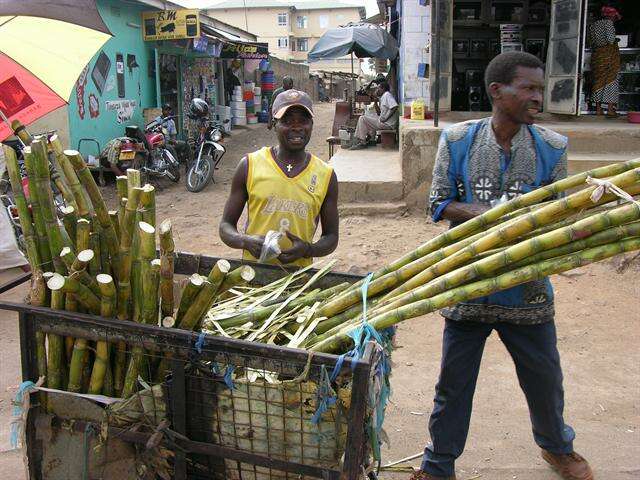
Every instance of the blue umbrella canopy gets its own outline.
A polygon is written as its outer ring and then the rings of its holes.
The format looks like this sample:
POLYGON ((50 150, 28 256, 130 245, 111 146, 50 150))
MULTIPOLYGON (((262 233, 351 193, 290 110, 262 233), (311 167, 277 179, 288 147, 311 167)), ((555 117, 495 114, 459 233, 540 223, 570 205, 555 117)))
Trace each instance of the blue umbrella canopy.
POLYGON ((357 57, 362 58, 370 57, 393 60, 398 54, 398 48, 396 40, 382 27, 368 23, 356 23, 327 30, 308 54, 308 61, 315 61, 342 57, 352 53, 357 57))

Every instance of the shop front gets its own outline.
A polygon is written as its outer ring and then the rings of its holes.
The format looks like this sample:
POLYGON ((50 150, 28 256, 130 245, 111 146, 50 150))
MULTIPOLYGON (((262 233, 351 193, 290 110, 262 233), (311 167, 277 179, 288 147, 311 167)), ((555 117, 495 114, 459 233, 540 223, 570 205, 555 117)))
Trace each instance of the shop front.
MULTIPOLYGON (((574 115, 596 113, 590 95, 594 81, 591 67, 590 26, 601 17, 602 0, 431 0, 428 7, 421 7, 423 18, 430 27, 431 43, 424 34, 425 51, 428 50, 423 75, 430 107, 434 109, 436 89, 439 91, 438 111, 490 111, 489 99, 484 87, 484 69, 492 58, 504 51, 526 51, 538 57, 545 63, 546 81, 544 108, 546 112, 574 115), (436 1, 440 19, 436 26, 436 1), (436 73, 436 56, 439 56, 439 68, 436 73)), ((633 0, 619 0, 612 3, 623 17, 615 25, 621 59, 619 78, 620 92, 618 113, 640 110, 640 22, 640 2, 633 0)), ((407 6, 407 1, 398 3, 401 9, 407 6)), ((414 72, 404 71, 405 78, 414 72)), ((403 31, 405 38, 412 34, 403 31)), ((405 55, 404 63, 409 64, 405 55)))

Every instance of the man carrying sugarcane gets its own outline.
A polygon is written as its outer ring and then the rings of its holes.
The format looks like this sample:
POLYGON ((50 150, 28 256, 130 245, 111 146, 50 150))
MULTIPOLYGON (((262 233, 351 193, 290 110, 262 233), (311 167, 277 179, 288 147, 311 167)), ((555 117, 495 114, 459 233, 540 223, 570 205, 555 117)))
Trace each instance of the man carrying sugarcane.
MULTIPOLYGON (((462 454, 468 432, 474 392, 486 339, 495 330, 513 358, 519 381, 528 403, 535 441, 542 450, 542 457, 566 480, 590 480, 594 478, 588 462, 573 450, 574 431, 563 419, 564 395, 554 319, 553 291, 550 282, 546 279, 528 283, 484 297, 458 304, 441 312, 445 319, 441 368, 429 424, 431 443, 425 448, 421 470, 412 477, 416 480, 455 479, 454 461, 462 454)), ((445 218, 454 226, 477 216, 498 203, 566 177, 566 138, 532 123, 542 105, 544 82, 543 64, 535 56, 522 52, 510 52, 496 56, 485 70, 485 87, 492 101, 492 117, 460 123, 446 129, 441 138, 434 169, 429 208, 435 222, 445 218)))
POLYGON ((339 227, 337 206, 338 190, 337 178, 332 168, 319 158, 304 150, 310 140, 313 126, 313 108, 311 98, 304 92, 291 89, 279 94, 273 104, 274 126, 278 141, 278 147, 265 147, 244 157, 239 163, 233 178, 230 194, 225 207, 219 229, 220 237, 228 246, 244 250, 243 258, 252 262, 261 257, 267 232, 282 232, 287 236, 288 243, 278 256, 275 263, 302 266, 311 265, 313 257, 325 256, 334 251, 338 243, 339 227), (249 212, 245 233, 238 232, 237 224, 246 204, 249 212), (323 233, 317 241, 312 242, 319 218, 323 233))

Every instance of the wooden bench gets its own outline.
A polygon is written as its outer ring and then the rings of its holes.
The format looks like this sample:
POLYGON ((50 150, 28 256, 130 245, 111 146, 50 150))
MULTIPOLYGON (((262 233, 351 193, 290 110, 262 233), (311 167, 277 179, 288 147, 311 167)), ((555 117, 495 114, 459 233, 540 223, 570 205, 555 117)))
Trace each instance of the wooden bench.
POLYGON ((336 103, 331 136, 327 137, 326 141, 327 141, 329 153, 329 160, 334 154, 335 145, 340 144, 339 132, 340 128, 348 124, 351 118, 351 107, 349 102, 343 101, 338 101, 336 103))
POLYGON ((397 129, 386 129, 384 130, 379 130, 375 133, 380 136, 380 144, 383 149, 395 149, 397 145, 397 137, 398 133, 397 129))

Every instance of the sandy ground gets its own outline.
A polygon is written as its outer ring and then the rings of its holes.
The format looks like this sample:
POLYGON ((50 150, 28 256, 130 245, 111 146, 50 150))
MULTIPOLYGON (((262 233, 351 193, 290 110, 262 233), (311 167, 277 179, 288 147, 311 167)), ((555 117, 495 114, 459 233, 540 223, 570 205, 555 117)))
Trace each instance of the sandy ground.
MULTIPOLYGON (((576 449, 590 460, 600 480, 624 480, 640 478, 640 356, 638 345, 640 318, 640 270, 632 267, 621 273, 616 272, 616 260, 555 278, 559 345, 565 377, 566 419, 577 432, 576 449)), ((548 480, 559 478, 543 463, 533 442, 525 399, 519 388, 512 361, 495 334, 487 342, 475 399, 475 405, 467 447, 457 466, 458 479, 506 480, 517 479, 548 480)), ((384 424, 392 445, 383 448, 383 464, 421 451, 428 438, 426 430, 440 359, 442 320, 436 313, 405 322, 398 330, 398 351, 394 352, 393 393, 384 424)), ((183 183, 172 185, 164 184, 157 201, 159 216, 173 219, 177 247, 182 250, 236 258, 239 254, 224 246, 217 236, 218 224, 235 165, 244 153, 273 142, 273 133, 259 127, 235 132, 227 143, 229 151, 212 185, 199 194, 187 193, 183 183)), ((406 215, 394 217, 343 217, 340 224, 341 234, 339 247, 332 257, 338 260, 337 270, 364 273, 385 264, 440 232, 442 228, 419 216, 406 215)), ((0 313, 0 478, 24 479, 19 453, 7 451, 11 402, 20 380, 19 346, 16 315, 0 313)), ((317 105, 316 129, 309 149, 325 159, 327 151, 324 141, 330 129, 333 105, 317 105)), ((17 288, 1 298, 20 299, 24 292, 17 288)), ((406 473, 383 473, 383 479, 408 478, 406 473)), ((4 272, 0 277, 1 282, 16 272, 4 272)), ((113 199, 113 184, 104 190, 113 199)))

